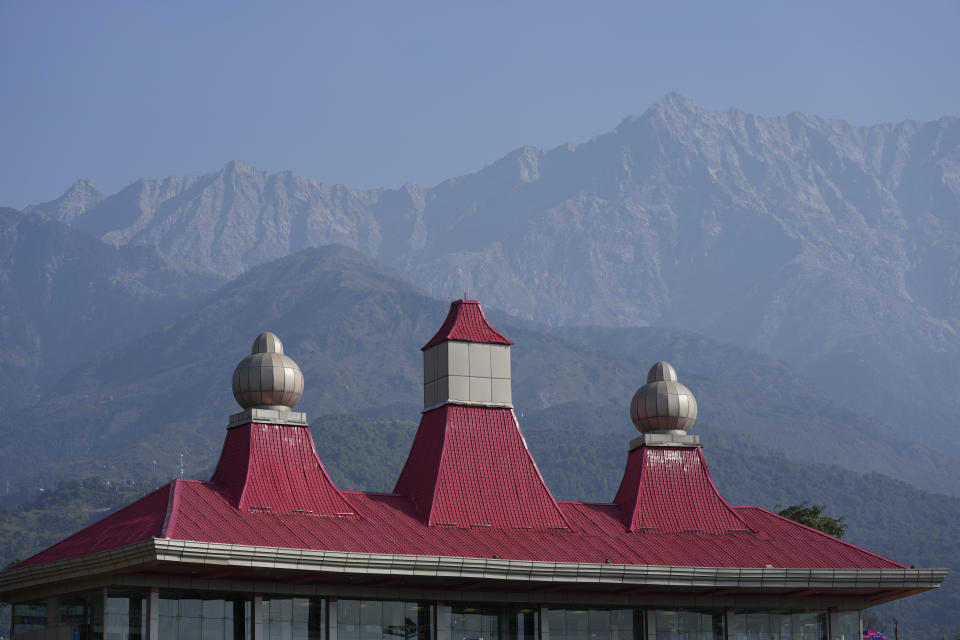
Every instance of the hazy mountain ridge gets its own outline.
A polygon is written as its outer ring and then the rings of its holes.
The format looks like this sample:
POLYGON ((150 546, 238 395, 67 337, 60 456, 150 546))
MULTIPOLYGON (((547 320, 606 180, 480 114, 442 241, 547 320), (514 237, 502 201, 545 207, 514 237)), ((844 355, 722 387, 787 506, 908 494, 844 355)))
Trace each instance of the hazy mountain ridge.
MULTIPOLYGON (((288 172, 270 175, 234 161, 212 175, 138 182, 75 215, 76 206, 62 217, 112 243, 151 243, 167 254, 229 275, 308 246, 342 242, 386 261, 435 295, 447 298, 467 293, 493 307, 550 324, 680 325, 763 350, 789 361, 845 402, 899 424, 924 425, 960 448, 953 425, 960 414, 960 402, 951 391, 960 369, 960 119, 861 126, 797 114, 767 119, 738 111, 710 112, 673 93, 639 116, 627 118, 613 131, 578 145, 566 145, 547 151, 523 147, 480 171, 427 188, 411 185, 395 190, 359 190, 323 185, 288 172)), ((57 201, 36 208, 68 211, 57 201)))
MULTIPOLYGON (((182 452, 189 469, 204 469, 213 464, 227 416, 237 410, 230 392, 230 376, 255 335, 264 330, 275 330, 303 369, 308 384, 301 407, 310 415, 350 412, 415 421, 422 404, 421 347, 440 326, 448 304, 427 296, 391 269, 354 250, 336 245, 305 251, 252 269, 198 303, 170 324, 123 345, 98 354, 60 380, 39 404, 0 419, 0 454, 31 463, 8 473, 16 486, 84 474, 92 468, 117 479, 175 474, 182 452), (21 429, 26 419, 34 426, 28 431, 21 429)), ((522 424, 537 429, 619 432, 631 438, 627 407, 652 362, 664 358, 676 363, 703 407, 701 421, 705 429, 749 435, 791 457, 835 463, 852 469, 883 468, 924 488, 960 494, 955 474, 956 458, 870 418, 834 404, 812 384, 769 356, 731 344, 718 343, 692 331, 673 328, 606 329, 591 338, 571 329, 561 336, 539 324, 491 312, 492 322, 516 343, 513 352, 514 399, 522 424)))
POLYGON ((155 328, 179 315, 191 299, 221 283, 217 276, 167 259, 148 246, 110 246, 83 232, 57 222, 40 213, 22 214, 14 210, 0 208, 0 337, 4 345, 0 359, 0 408, 5 413, 36 401, 66 370, 155 328))

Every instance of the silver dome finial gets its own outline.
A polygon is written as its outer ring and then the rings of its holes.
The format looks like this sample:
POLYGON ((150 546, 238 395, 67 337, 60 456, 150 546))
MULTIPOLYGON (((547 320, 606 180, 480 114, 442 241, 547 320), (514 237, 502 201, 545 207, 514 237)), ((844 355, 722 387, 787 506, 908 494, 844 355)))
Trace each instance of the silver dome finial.
POLYGON ((697 403, 691 391, 684 385, 679 383, 675 369, 668 362, 660 361, 653 365, 648 373, 647 384, 639 388, 633 397, 630 409, 631 418, 636 428, 643 433, 657 432, 664 433, 685 433, 692 427, 697 417, 697 403))
POLYGON ((253 342, 251 353, 238 364, 234 372, 232 386, 235 399, 243 409, 256 408, 288 410, 295 406, 302 396, 304 384, 302 373, 297 363, 283 353, 283 345, 279 338, 271 332, 263 332, 253 342))

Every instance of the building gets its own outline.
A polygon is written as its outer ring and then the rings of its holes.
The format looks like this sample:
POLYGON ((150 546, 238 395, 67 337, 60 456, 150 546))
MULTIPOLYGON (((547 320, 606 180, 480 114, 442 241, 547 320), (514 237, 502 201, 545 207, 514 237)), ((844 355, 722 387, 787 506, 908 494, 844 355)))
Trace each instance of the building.
POLYGON ((860 636, 860 609, 938 587, 947 571, 911 568, 758 508, 729 506, 713 484, 698 437, 686 433, 697 417, 697 402, 669 364, 657 362, 631 402, 631 417, 641 434, 629 444, 621 485, 609 504, 556 501, 526 446, 511 403, 510 341, 489 325, 477 301, 457 300, 437 334, 424 345, 424 409, 410 453, 392 494, 339 490, 320 462, 304 413, 292 411, 303 391, 303 375, 275 335, 264 332, 235 370, 232 390, 243 410, 230 418, 220 459, 210 481, 178 479, 0 574, 0 597, 13 603, 13 638, 199 639, 422 640, 681 640, 732 639, 851 640, 860 636))

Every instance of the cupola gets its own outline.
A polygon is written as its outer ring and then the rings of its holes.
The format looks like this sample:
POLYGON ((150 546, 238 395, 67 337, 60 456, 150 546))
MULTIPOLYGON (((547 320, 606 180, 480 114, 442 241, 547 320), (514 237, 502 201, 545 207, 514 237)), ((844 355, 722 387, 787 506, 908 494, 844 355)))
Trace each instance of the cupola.
POLYGON ((448 403, 483 406, 512 407, 510 348, 513 343, 493 328, 487 320, 478 301, 462 299, 453 302, 441 328, 422 349, 424 366, 424 410, 448 403))
POLYGON ((489 324, 477 300, 455 300, 439 332, 424 346, 424 407, 416 436, 394 492, 411 498, 426 525, 467 529, 482 528, 517 531, 567 531, 568 522, 543 479, 527 447, 512 407, 510 388, 510 341, 489 324))
POLYGON ((263 332, 255 339, 250 354, 241 360, 234 372, 232 385, 233 395, 244 411, 231 415, 226 439, 211 480, 234 507, 242 511, 336 518, 358 518, 358 513, 331 480, 318 456, 305 413, 292 411, 304 392, 304 379, 298 364, 284 353, 282 341, 272 332, 263 332))
POLYGON ((306 425, 306 418, 304 413, 291 410, 300 401, 304 387, 304 379, 301 370, 295 361, 284 353, 283 344, 273 332, 263 332, 254 340, 250 354, 236 366, 232 381, 233 395, 243 411, 231 416, 230 425, 236 425, 255 420, 261 422, 306 425))
POLYGON ((696 420, 698 407, 693 392, 678 381, 677 371, 667 362, 659 361, 650 368, 646 383, 636 391, 630 405, 630 417, 641 436, 631 441, 625 470, 614 503, 620 507, 622 522, 629 531, 640 533, 689 533, 734 534, 752 533, 751 529, 719 493, 711 478, 698 437, 686 434, 696 420))

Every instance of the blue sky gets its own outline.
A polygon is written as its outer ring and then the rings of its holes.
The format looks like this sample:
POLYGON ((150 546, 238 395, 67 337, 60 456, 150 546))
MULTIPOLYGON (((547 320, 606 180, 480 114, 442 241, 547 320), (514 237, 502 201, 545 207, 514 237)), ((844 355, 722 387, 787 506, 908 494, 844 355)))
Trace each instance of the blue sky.
POLYGON ((549 148, 612 130, 624 116, 640 113, 668 92, 677 91, 710 109, 738 108, 767 116, 800 111, 864 124, 960 114, 960 2, 731 2, 727 3, 501 2, 57 2, 0 0, 0 205, 19 207, 56 197, 80 176, 90 178, 107 193, 137 179, 215 170, 234 158, 271 171, 288 169, 320 181, 362 187, 394 187, 409 181, 428 185, 478 169, 523 144, 549 148))

